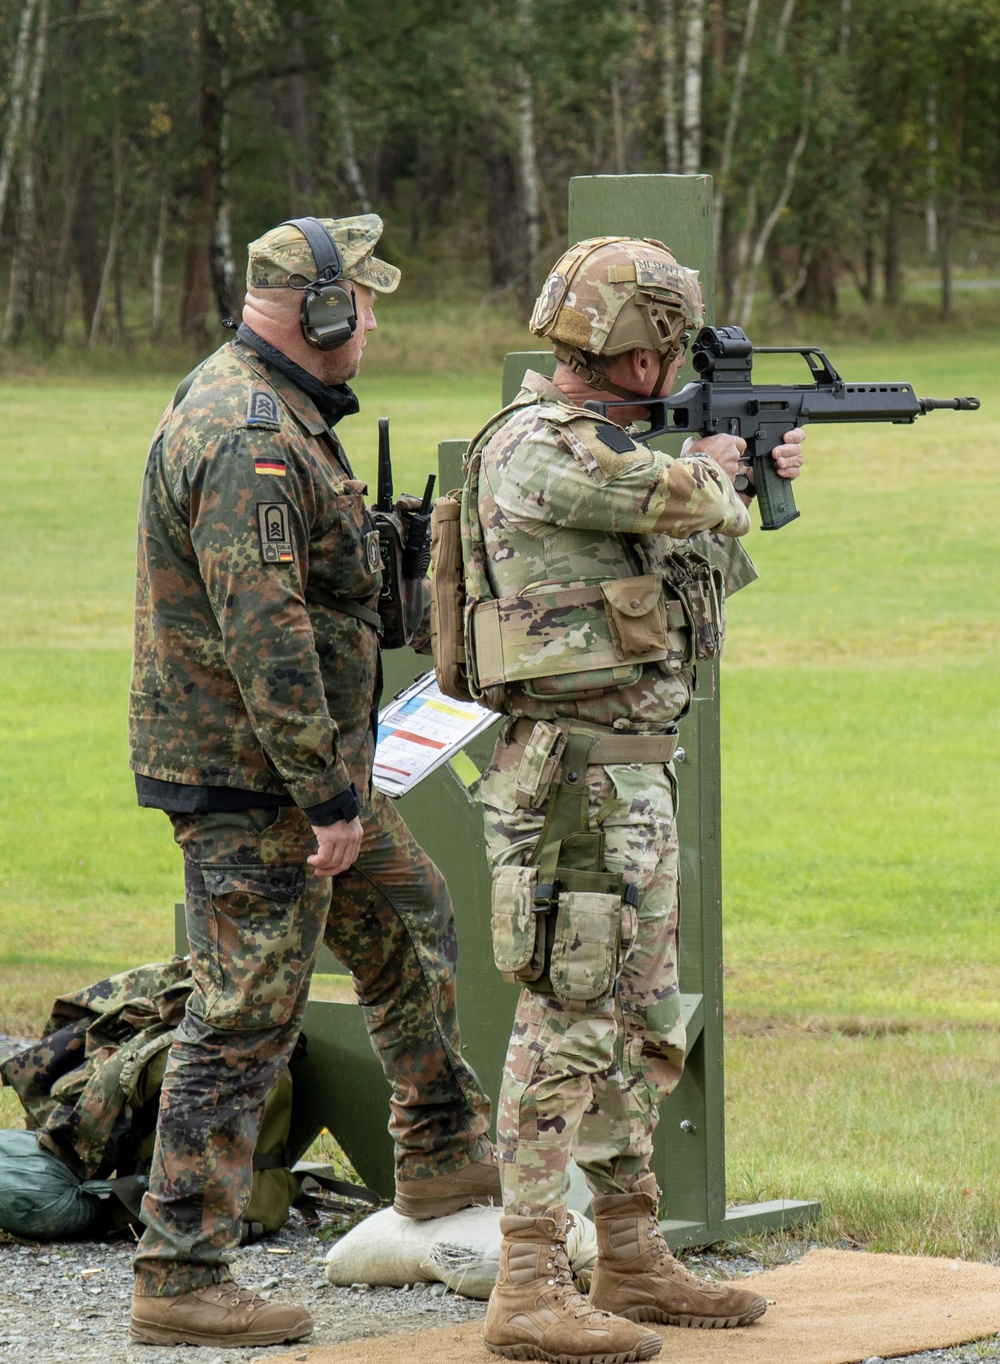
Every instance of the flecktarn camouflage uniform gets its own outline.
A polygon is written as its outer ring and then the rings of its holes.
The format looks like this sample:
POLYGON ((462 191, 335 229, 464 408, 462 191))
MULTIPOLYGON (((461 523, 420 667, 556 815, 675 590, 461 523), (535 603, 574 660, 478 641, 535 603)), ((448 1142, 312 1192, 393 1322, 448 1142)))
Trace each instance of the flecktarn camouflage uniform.
MULTIPOLYGON (((551 994, 522 990, 510 1041, 499 1104, 498 1133, 506 1213, 537 1218, 566 1198, 571 1153, 598 1194, 624 1193, 647 1167, 659 1105, 681 1077, 686 1048, 678 988, 678 859, 675 780, 670 763, 591 764, 586 770, 591 825, 605 831, 605 866, 637 889, 637 906, 623 905, 617 976, 607 994, 586 1004, 564 1002, 551 994)), ((725 475, 709 458, 671 458, 634 443, 626 433, 569 404, 555 386, 530 371, 512 412, 481 447, 477 508, 493 594, 502 603, 546 594, 546 584, 567 586, 663 574, 665 596, 694 535, 699 552, 721 564, 733 588, 754 574, 734 539, 749 529, 749 516, 725 475)), ((667 632, 675 644, 657 662, 620 670, 616 678, 586 670, 539 675, 506 684, 503 706, 518 724, 499 743, 479 789, 492 868, 527 862, 542 829, 554 785, 560 780, 559 745, 574 724, 617 735, 669 733, 688 707, 693 685, 691 658, 676 635, 667 632)), ((604 647, 596 619, 577 619, 574 607, 527 631, 520 643, 521 659, 535 658, 539 636, 555 649, 562 638, 572 658, 604 647)))
POLYGON ((207 359, 176 411, 168 409, 149 454, 140 509, 135 650, 130 719, 132 766, 141 776, 191 787, 226 787, 271 798, 273 807, 171 814, 176 840, 184 852, 187 924, 194 989, 167 1063, 149 1194, 142 1209, 147 1228, 136 1257, 138 1294, 170 1297, 225 1279, 250 1187, 251 1161, 265 1095, 287 1062, 301 1026, 313 964, 323 939, 351 971, 373 1042, 392 1088, 392 1126, 399 1175, 412 1179, 457 1169, 485 1153, 489 1102, 461 1056, 455 1001, 455 936, 446 884, 388 803, 368 786, 374 739, 371 720, 379 670, 376 632, 363 615, 375 605, 380 584, 378 545, 346 457, 310 396, 238 338, 207 359), (360 856, 351 871, 334 879, 316 877, 305 861, 316 845, 308 817, 353 788, 365 831, 360 856))

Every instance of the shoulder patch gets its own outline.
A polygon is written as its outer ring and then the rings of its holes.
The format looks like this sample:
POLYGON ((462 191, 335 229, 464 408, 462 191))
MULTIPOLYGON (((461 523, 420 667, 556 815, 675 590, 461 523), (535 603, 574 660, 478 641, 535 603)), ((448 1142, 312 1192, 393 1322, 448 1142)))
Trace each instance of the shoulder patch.
POLYGON ((246 423, 248 427, 279 430, 280 426, 280 411, 276 395, 269 385, 258 382, 252 385, 248 397, 246 423))
POLYGON ((634 469, 651 463, 653 457, 647 447, 637 442, 623 430, 611 423, 592 421, 588 423, 581 422, 576 429, 599 471, 599 481, 604 482, 614 479, 634 469))
POLYGON ((284 502, 265 502, 256 504, 256 512, 262 559, 265 564, 290 563, 294 558, 291 540, 289 505, 284 502))
POLYGON ((598 439, 610 449, 618 453, 627 453, 636 449, 636 442, 621 428, 612 423, 608 423, 599 427, 596 433, 598 439))

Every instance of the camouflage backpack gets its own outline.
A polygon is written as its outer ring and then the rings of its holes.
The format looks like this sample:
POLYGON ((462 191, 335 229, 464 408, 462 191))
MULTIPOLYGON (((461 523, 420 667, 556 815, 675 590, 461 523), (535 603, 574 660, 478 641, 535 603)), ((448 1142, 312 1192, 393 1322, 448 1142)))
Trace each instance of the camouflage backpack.
MULTIPOLYGON (((169 1049, 192 987, 187 957, 144 966, 56 999, 41 1040, 0 1063, 0 1080, 17 1092, 43 1164, 18 1147, 17 1154, 43 1179, 45 1157, 56 1160, 93 1195, 92 1222, 137 1223, 153 1152, 160 1091, 169 1049), (105 1200, 104 1217, 96 1199, 105 1200)), ((291 1170, 287 1147, 292 1111, 292 1078, 286 1071, 268 1095, 255 1153, 252 1196, 244 1214, 243 1241, 253 1240, 284 1225, 306 1173, 291 1170)), ((38 1214, 34 1233, 29 1212, 0 1207, 0 1226, 7 1213, 20 1219, 15 1231, 44 1239, 55 1234, 38 1214)), ((331 1188, 337 1183, 312 1167, 307 1172, 331 1188)), ((62 1235, 85 1229, 65 1226, 62 1235)), ((369 1191, 356 1189, 353 1195, 364 1197, 369 1191)), ((60 1183, 57 1170, 52 1185, 60 1183)))

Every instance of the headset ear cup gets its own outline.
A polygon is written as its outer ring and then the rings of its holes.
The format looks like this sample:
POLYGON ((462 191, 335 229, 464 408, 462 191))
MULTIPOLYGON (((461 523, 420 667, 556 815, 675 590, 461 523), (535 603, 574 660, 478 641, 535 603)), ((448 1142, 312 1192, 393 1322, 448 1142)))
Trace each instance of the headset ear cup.
POLYGON ((304 292, 300 316, 303 335, 309 345, 324 351, 335 349, 347 343, 355 333, 357 325, 357 316, 354 297, 337 282, 313 285, 304 292))

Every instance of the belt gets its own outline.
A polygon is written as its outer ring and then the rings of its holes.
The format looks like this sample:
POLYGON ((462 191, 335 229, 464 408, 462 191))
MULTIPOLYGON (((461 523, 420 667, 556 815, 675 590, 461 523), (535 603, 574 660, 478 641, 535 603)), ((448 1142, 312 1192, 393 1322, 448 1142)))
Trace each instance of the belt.
MULTIPOLYGON (((599 735, 589 752, 588 762, 595 765, 614 764, 658 764, 672 761, 680 741, 677 733, 657 734, 619 734, 595 725, 572 721, 567 728, 577 732, 595 733, 599 735)), ((522 746, 528 744, 536 722, 528 717, 520 717, 513 722, 508 731, 508 739, 522 746)))

